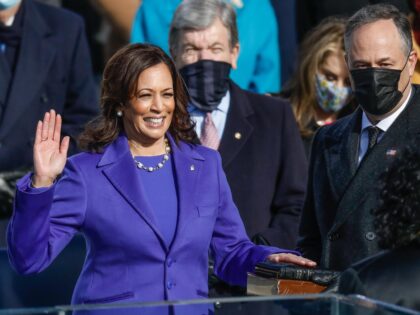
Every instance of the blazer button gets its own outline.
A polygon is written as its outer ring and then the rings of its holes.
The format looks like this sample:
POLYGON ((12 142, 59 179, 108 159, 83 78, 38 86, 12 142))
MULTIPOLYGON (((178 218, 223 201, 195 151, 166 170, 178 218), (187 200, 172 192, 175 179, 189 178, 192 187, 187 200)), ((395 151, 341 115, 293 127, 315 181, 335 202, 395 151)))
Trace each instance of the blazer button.
POLYGON ((376 234, 373 232, 367 232, 365 235, 366 239, 370 241, 372 241, 376 238, 376 234))
POLYGON ((167 289, 170 290, 175 286, 175 285, 176 284, 171 281, 167 281, 167 289))

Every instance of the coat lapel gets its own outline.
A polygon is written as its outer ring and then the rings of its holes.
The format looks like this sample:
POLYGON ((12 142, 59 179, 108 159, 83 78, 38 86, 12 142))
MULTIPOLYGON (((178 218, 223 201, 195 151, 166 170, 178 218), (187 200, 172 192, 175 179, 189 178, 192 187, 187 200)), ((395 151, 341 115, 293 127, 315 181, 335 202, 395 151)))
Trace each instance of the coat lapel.
POLYGON ((24 115, 25 111, 31 104, 34 97, 41 87, 45 80, 56 51, 55 47, 48 41, 48 36, 52 35, 52 30, 47 26, 42 18, 39 14, 31 1, 23 1, 24 9, 24 14, 23 35, 15 73, 10 88, 10 92, 0 131, 0 136, 4 136, 14 124, 16 120, 19 116, 24 115))
POLYGON ((103 173, 105 175, 115 188, 152 229, 159 239, 163 247, 167 252, 168 248, 161 233, 157 227, 155 217, 152 209, 146 197, 145 191, 143 186, 137 175, 138 170, 135 165, 125 136, 120 135, 105 151, 103 156, 98 165, 98 167, 103 167, 103 173))
POLYGON ((335 194, 335 200, 340 200, 355 174, 357 166, 357 155, 358 151, 360 130, 361 111, 359 108, 348 120, 346 124, 343 124, 343 127, 337 130, 331 135, 327 135, 325 143, 326 143, 325 158, 327 162, 327 168, 329 180, 332 184, 331 186, 332 190, 335 194))
POLYGON ((223 168, 225 168, 232 162, 253 132, 253 125, 249 122, 248 117, 254 113, 248 100, 238 86, 237 86, 231 81, 230 86, 231 99, 226 121, 224 132, 221 141, 219 149, 222 158, 223 168))
MULTIPOLYGON (((145 196, 145 191, 141 181, 138 180, 136 172, 138 172, 129 149, 126 137, 121 134, 105 151, 103 156, 97 166, 102 168, 105 175, 115 188, 151 228, 159 239, 164 249, 169 252, 169 248, 157 226, 153 210, 145 196)), ((179 239, 185 226, 190 222, 192 217, 196 214, 195 208, 194 198, 196 183, 204 158, 195 151, 191 146, 181 142, 177 145, 169 134, 167 135, 171 146, 173 159, 178 196, 178 224, 173 242, 179 239)))
POLYGON ((399 151, 403 149, 405 145, 409 144, 410 139, 414 139, 420 135, 420 109, 418 105, 420 98, 420 92, 417 92, 410 102, 407 107, 399 116, 384 135, 382 139, 362 161, 359 166, 354 176, 338 206, 335 221, 331 231, 338 229, 346 220, 351 213, 360 208, 360 206, 377 188, 377 181, 379 177, 398 154, 399 151))
POLYGON ((178 195, 178 207, 179 211, 178 216, 178 224, 173 242, 174 244, 177 239, 181 239, 182 232, 185 227, 197 213, 195 209, 195 190, 197 179, 198 179, 204 158, 200 155, 189 145, 182 142, 176 144, 171 136, 168 135, 172 150, 172 155, 174 159, 174 166, 178 195))

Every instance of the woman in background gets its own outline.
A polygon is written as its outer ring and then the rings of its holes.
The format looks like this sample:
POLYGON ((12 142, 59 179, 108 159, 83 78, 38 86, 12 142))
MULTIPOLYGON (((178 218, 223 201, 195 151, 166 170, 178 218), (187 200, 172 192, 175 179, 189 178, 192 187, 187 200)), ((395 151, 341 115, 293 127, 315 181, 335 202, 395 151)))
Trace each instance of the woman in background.
POLYGON ((345 20, 338 18, 328 18, 322 22, 305 37, 300 49, 297 68, 292 78, 286 85, 280 96, 290 100, 301 134, 307 154, 308 156, 313 134, 320 126, 334 122, 338 118, 354 110, 350 104, 351 98, 351 93, 348 69, 344 57, 344 38, 345 20))

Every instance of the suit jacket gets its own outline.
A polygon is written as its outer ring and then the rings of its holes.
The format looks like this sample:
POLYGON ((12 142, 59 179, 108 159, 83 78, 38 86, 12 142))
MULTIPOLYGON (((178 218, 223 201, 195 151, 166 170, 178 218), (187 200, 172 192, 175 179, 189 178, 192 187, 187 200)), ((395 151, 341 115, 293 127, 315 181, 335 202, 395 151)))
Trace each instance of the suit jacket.
POLYGON ((401 306, 411 308, 420 311, 420 268, 418 263, 420 260, 420 244, 412 244, 412 245, 394 250, 382 252, 372 257, 370 257, 354 265, 343 273, 339 282, 339 292, 345 294, 360 294, 365 296, 401 306))
POLYGON ((295 248, 300 212, 303 205, 306 186, 307 162, 299 132, 289 103, 283 100, 242 90, 231 81, 230 90, 231 101, 226 120, 226 124, 219 149, 222 159, 223 167, 232 191, 234 201, 238 207, 249 237, 258 239, 260 235, 270 244, 285 248, 295 248))
MULTIPOLYGON (((41 4, 31 0, 22 0, 22 4, 24 10, 22 38, 16 67, 9 90, 8 97, 0 95, 0 101, 5 102, 5 107, 0 124, 0 171, 6 171, 19 168, 29 168, 32 164, 32 149, 35 129, 38 120, 42 119, 44 113, 52 108, 63 116, 63 134, 75 137, 86 122, 96 115, 98 107, 96 88, 93 79, 89 52, 85 38, 83 22, 80 17, 65 10, 41 4)), ((3 81, 5 77, 2 73, 0 77, 0 85, 7 85, 3 81)))
POLYGON ((413 93, 406 108, 398 117, 380 140, 357 167, 362 112, 360 108, 353 113, 331 125, 320 128, 314 138, 311 152, 307 195, 302 215, 298 245, 304 256, 315 260, 324 268, 342 270, 349 267, 352 263, 379 252, 376 235, 373 226, 373 218, 370 211, 377 206, 379 192, 377 188, 378 178, 398 154, 398 152, 420 133, 420 88, 413 85, 413 93))
POLYGON ((208 290, 207 280, 208 250, 212 249, 215 259, 215 273, 229 283, 242 285, 246 284, 246 272, 253 269, 254 264, 280 249, 254 245, 248 239, 222 170, 220 157, 215 151, 199 146, 193 146, 180 142, 178 147, 170 137, 178 192, 179 206, 177 229, 171 246, 167 246, 157 226, 153 210, 144 195, 144 188, 135 173, 141 171, 136 168, 125 136, 121 136, 107 147, 103 154, 82 153, 69 158, 63 175, 57 183, 47 189, 35 190, 28 188, 29 174, 19 182, 14 213, 9 226, 8 235, 9 253, 12 264, 18 272, 26 274, 38 272, 46 268, 66 245, 77 231, 81 231, 87 240, 87 257, 73 295, 72 303, 102 303, 118 301, 148 301, 189 299, 206 297, 208 290))

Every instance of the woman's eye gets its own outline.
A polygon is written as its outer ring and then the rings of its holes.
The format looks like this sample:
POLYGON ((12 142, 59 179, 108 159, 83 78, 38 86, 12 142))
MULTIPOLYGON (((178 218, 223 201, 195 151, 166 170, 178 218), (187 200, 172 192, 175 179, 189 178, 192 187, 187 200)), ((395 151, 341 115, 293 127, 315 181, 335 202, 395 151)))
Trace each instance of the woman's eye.
POLYGON ((172 93, 166 93, 165 92, 164 97, 169 98, 171 98, 175 95, 172 93))
POLYGON ((142 94, 137 97, 143 99, 144 99, 152 96, 150 95, 152 94, 142 94))

